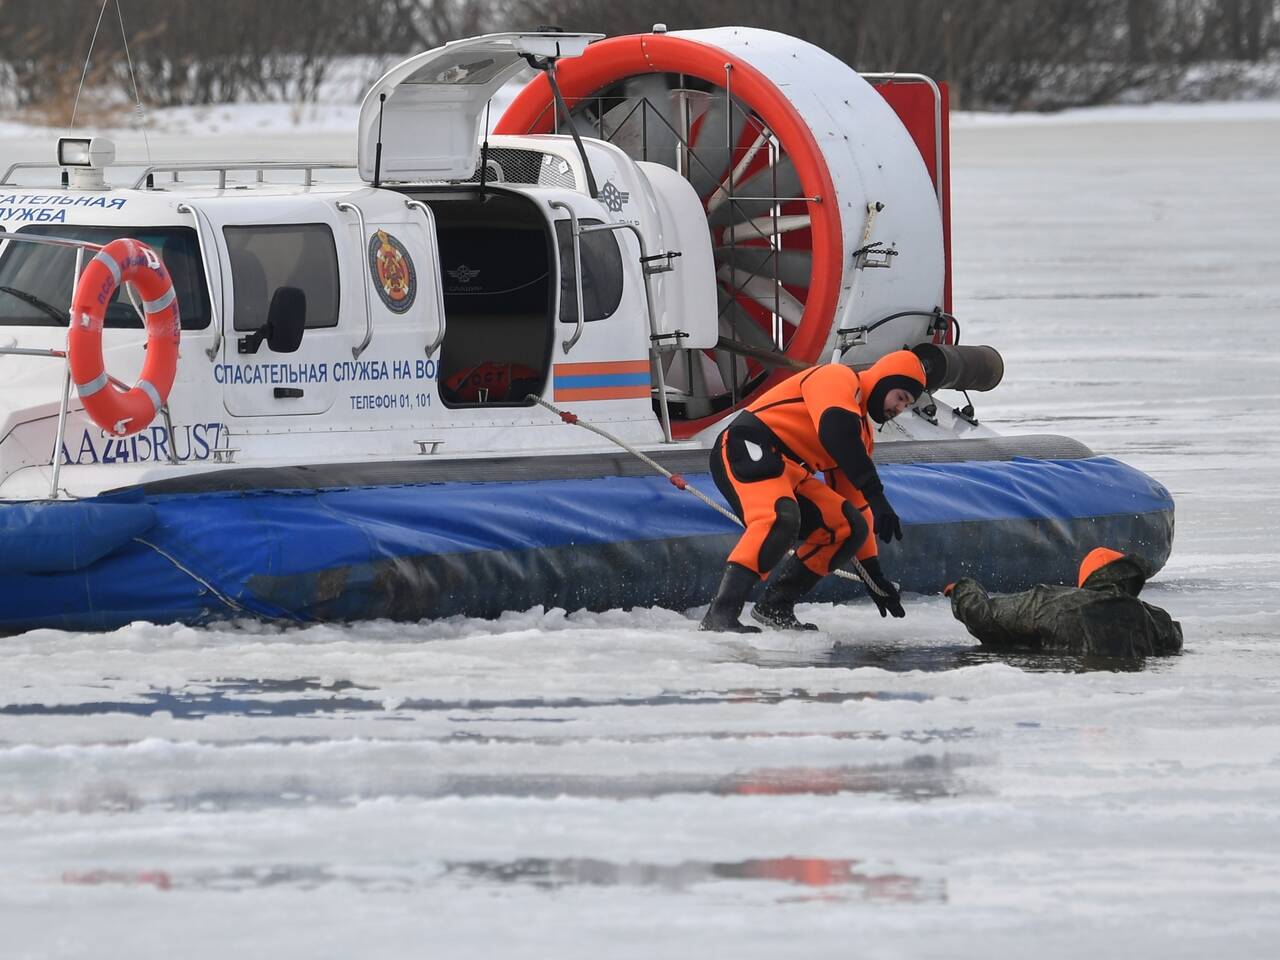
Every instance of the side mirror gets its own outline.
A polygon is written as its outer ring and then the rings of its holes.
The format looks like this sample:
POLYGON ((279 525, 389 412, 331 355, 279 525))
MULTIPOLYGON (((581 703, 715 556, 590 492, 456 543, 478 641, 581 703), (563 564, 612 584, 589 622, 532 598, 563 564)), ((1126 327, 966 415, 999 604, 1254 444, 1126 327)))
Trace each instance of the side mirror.
POLYGON ((267 333, 267 344, 274 353, 293 353, 299 348, 305 330, 306 318, 306 297, 303 291, 298 287, 281 286, 274 293, 268 310, 267 333))
POLYGON ((306 320, 306 297, 304 292, 297 287, 283 286, 276 289, 269 306, 266 324, 251 334, 240 338, 238 342, 238 352, 242 354, 255 354, 264 339, 272 351, 278 353, 292 353, 299 348, 305 330, 306 320))

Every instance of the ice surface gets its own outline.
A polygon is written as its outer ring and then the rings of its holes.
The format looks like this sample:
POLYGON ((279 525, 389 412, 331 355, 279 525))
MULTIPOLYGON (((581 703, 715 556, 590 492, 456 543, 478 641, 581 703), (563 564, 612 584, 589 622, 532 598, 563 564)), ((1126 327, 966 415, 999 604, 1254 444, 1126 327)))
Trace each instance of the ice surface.
MULTIPOLYGON (((906 621, 882 621, 865 606, 801 608, 823 633, 712 639, 675 611, 511 613, 499 621, 199 630, 138 624, 104 636, 43 631, 0 640, 0 909, 7 957, 273 956, 628 957, 1272 957, 1280 930, 1280 453, 1280 208, 1280 110, 1258 107, 1146 110, 1144 118, 1078 112, 1053 122, 958 121, 953 137, 956 306, 966 342, 995 344, 1006 358, 1006 383, 976 400, 979 416, 1002 432, 1061 432, 1144 469, 1171 488, 1178 505, 1175 553, 1149 593, 1184 623, 1186 655, 1128 670, 1070 659, 994 657, 978 652, 938 598, 910 598, 906 621)), ((250 156, 259 135, 248 112, 219 140, 153 135, 150 149, 168 159, 210 151, 250 156)), ((327 128, 287 140, 294 156, 335 156, 351 150, 350 134, 327 128)), ((5 135, 5 163, 37 146, 5 135)))

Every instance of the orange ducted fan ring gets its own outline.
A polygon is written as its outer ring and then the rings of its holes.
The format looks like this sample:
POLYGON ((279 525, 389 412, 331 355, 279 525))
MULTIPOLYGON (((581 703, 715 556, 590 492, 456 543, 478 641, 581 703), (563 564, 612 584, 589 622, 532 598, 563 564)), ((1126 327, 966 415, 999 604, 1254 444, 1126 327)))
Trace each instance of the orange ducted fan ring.
MULTIPOLYGON (((698 379, 699 389, 686 403, 673 403, 673 434, 691 437, 794 371, 790 367, 761 363, 757 356, 780 353, 804 365, 817 362, 829 337, 841 287, 844 242, 830 172, 810 128, 779 86, 746 61, 718 47, 679 36, 654 34, 619 37, 591 45, 583 55, 559 63, 556 78, 580 134, 612 142, 634 159, 662 163, 684 174, 703 202, 715 257, 721 343, 728 341, 756 350, 757 358, 728 348, 705 351, 714 376, 698 379)), ((538 77, 519 94, 497 124, 495 133, 520 135, 554 132, 556 123, 553 95, 545 76, 538 77)))

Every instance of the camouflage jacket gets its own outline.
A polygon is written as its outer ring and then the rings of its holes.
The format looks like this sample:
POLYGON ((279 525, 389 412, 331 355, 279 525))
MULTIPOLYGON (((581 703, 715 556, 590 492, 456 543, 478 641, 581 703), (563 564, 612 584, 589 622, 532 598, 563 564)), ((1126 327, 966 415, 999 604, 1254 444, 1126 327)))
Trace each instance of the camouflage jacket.
POLYGON ((1126 556, 1094 571, 1081 588, 1042 584, 1020 593, 990 596, 978 582, 967 578, 957 581, 951 594, 952 614, 986 647, 999 650, 1036 651, 1121 657, 1161 656, 1179 653, 1182 648, 1182 627, 1162 609, 1136 599, 1148 577, 1146 566, 1136 557, 1126 556))

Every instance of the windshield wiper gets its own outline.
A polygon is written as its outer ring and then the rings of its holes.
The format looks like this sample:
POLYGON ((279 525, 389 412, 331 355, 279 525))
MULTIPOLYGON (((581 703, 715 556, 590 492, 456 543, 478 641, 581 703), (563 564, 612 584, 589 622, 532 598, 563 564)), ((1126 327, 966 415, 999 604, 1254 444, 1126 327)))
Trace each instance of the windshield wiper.
POLYGON ((0 292, 8 293, 17 298, 40 310, 57 321, 63 326, 69 326, 70 322, 69 315, 66 311, 62 311, 38 297, 27 292, 5 285, 0 285, 0 292))

